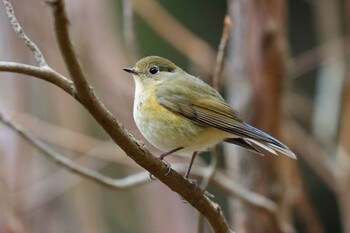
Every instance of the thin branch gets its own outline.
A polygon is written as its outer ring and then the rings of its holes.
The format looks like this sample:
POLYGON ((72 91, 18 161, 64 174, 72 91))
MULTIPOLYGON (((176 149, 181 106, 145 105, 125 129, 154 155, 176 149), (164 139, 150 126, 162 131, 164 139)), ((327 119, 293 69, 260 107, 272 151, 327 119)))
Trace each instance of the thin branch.
POLYGON ((22 129, 1 112, 0 113, 0 120, 6 125, 18 133, 18 134, 56 163, 68 170, 81 176, 86 179, 91 180, 101 185, 117 190, 131 188, 139 185, 148 181, 148 177, 139 174, 133 175, 120 179, 113 179, 109 177, 103 175, 97 172, 79 165, 63 155, 56 151, 38 138, 22 129))
POLYGON ((54 70, 47 66, 38 67, 20 63, 12 62, 4 62, 0 61, 0 71, 6 71, 8 72, 24 74, 38 78, 54 84, 75 98, 76 98, 76 92, 72 81, 68 79, 54 70))
POLYGON ((3 0, 5 6, 6 12, 13 28, 19 39, 21 39, 34 55, 34 57, 39 66, 42 67, 47 66, 47 64, 40 50, 35 43, 31 41, 27 35, 25 34, 16 17, 11 2, 10 4, 10 0, 3 0))
POLYGON ((230 16, 228 15, 227 14, 224 20, 224 25, 222 34, 218 50, 217 58, 216 59, 216 63, 213 76, 212 85, 215 89, 219 90, 221 85, 220 86, 220 81, 223 68, 226 51, 226 49, 228 42, 232 22, 230 16))
POLYGON ((68 25, 69 21, 65 10, 65 6, 64 1, 56 0, 47 0, 46 2, 51 5, 52 10, 54 17, 55 34, 57 39, 60 50, 66 66, 75 86, 77 90, 77 95, 82 98, 91 98, 92 92, 90 92, 91 88, 86 80, 85 75, 75 53, 70 37, 68 29, 68 25))

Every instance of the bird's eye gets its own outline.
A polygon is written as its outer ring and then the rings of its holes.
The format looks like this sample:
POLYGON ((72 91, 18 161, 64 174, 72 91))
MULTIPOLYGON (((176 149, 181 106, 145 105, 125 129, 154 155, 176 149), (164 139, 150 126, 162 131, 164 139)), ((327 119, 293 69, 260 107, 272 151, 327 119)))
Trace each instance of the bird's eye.
POLYGON ((159 68, 157 67, 152 67, 149 69, 149 73, 153 75, 157 74, 159 72, 159 68))

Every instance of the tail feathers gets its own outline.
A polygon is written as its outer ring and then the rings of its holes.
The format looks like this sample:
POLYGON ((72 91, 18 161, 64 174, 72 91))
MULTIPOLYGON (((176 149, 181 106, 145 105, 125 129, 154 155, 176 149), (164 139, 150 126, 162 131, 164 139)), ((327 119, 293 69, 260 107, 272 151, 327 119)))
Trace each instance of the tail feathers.
POLYGON ((267 151, 275 155, 283 154, 291 158, 296 159, 297 159, 296 155, 286 146, 283 144, 279 142, 277 145, 272 142, 264 142, 248 138, 229 138, 224 141, 230 143, 235 144, 249 150, 250 151, 263 156, 263 153, 254 147, 255 146, 262 148, 267 151))
POLYGON ((287 147, 283 144, 282 143, 283 147, 280 146, 273 143, 257 141, 257 140, 246 138, 248 139, 245 139, 253 144, 258 146, 268 151, 273 154, 277 155, 280 153, 285 155, 291 158, 296 159, 297 159, 296 155, 287 147))
POLYGON ((226 142, 230 143, 235 144, 244 148, 247 149, 252 152, 260 155, 263 156, 263 153, 262 153, 257 149, 252 146, 250 142, 243 138, 227 138, 229 139, 225 139, 225 143, 226 142))
POLYGON ((258 146, 268 151, 273 154, 278 155, 278 153, 280 153, 294 159, 297 159, 295 154, 285 145, 281 142, 268 134, 250 125, 245 123, 245 124, 249 129, 252 132, 259 136, 258 139, 252 139, 255 137, 246 137, 245 139, 253 144, 258 146))

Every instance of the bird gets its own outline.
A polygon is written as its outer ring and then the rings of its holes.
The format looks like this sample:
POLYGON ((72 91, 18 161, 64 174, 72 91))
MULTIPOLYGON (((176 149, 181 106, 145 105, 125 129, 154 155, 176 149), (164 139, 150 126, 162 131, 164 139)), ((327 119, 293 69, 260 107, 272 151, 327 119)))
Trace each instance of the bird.
POLYGON ((236 110, 231 107, 224 99, 219 92, 198 77, 189 74, 169 60, 158 56, 148 56, 141 59, 131 68, 124 68, 123 70, 132 74, 135 82, 135 90, 133 110, 133 118, 141 134, 154 146, 164 152, 159 158, 165 162, 164 157, 174 153, 185 156, 192 156, 187 170, 185 174, 185 178, 189 177, 192 165, 198 152, 204 151, 223 141, 237 145, 258 154, 263 155, 261 148, 275 155, 282 154, 294 159, 298 158, 287 146, 275 138, 243 121, 236 110))

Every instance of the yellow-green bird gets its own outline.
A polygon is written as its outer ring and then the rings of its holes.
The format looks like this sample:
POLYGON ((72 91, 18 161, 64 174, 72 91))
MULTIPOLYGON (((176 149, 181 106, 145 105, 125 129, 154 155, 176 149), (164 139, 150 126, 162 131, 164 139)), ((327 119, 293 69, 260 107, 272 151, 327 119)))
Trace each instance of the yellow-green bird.
POLYGON ((197 152, 206 150, 221 141, 224 141, 238 145, 259 154, 263 154, 256 147, 260 147, 276 155, 280 153, 290 157, 296 159, 295 155, 289 148, 279 141, 266 133, 249 125, 241 120, 237 111, 228 105, 218 91, 217 91, 197 77, 190 75, 170 61, 164 58, 156 56, 150 56, 139 60, 133 68, 124 68, 125 71, 133 75, 135 82, 135 95, 133 111, 133 117, 138 128, 144 137, 152 144, 159 149, 166 152, 160 156, 161 159, 170 154, 177 152, 178 155, 192 156, 191 162, 187 171, 184 177, 188 178, 193 162, 197 152))

